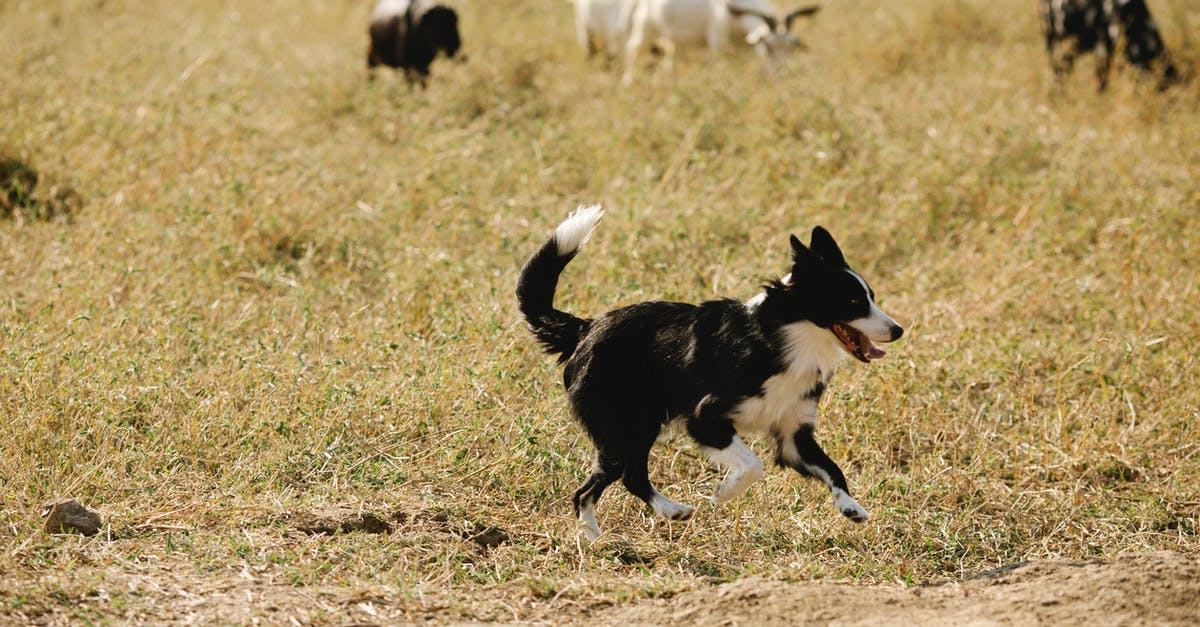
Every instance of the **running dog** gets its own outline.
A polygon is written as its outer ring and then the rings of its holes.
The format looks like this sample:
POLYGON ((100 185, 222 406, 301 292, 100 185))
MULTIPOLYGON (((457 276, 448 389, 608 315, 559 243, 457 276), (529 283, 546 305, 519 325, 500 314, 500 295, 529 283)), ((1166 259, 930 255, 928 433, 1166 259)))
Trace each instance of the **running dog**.
POLYGON ((770 433, 776 443, 776 462, 827 484, 836 508, 854 523, 869 520, 869 513, 852 498, 843 473, 814 440, 819 401, 838 364, 849 354, 865 364, 886 354, 874 343, 899 340, 904 330, 875 304, 872 288, 848 264, 833 237, 819 225, 813 230, 808 247, 791 235, 792 260, 789 274, 764 286, 764 291, 746 303, 726 298, 698 304, 652 301, 619 308, 589 320, 554 308, 553 301, 560 274, 590 236, 603 212, 598 206, 581 207, 557 227, 547 242, 525 264, 516 290, 520 309, 534 335, 564 366, 564 382, 574 416, 583 424, 597 451, 593 473, 573 495, 574 510, 590 540, 601 535, 593 510, 603 491, 618 479, 657 514, 680 522, 691 517, 695 509, 660 494, 649 481, 647 464, 650 450, 665 423, 680 418, 707 458, 729 471, 712 496, 718 506, 744 493, 764 472, 763 464, 738 434, 753 432, 770 433))

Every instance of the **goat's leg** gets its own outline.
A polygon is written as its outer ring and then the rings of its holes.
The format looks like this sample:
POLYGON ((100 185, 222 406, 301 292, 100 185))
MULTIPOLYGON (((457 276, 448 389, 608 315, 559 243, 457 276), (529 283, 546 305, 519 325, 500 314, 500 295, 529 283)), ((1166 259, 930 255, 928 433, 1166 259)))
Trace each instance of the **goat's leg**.
POLYGON ((1098 59, 1096 59, 1096 91, 1104 91, 1109 88, 1109 73, 1112 69, 1112 55, 1107 53, 1100 53, 1098 59))
POLYGON ((595 47, 592 41, 586 25, 586 16, 577 10, 576 20, 575 23, 576 37, 580 47, 586 51, 588 58, 593 57, 596 51, 595 47))
POLYGON ((1106 90, 1108 83, 1108 79, 1111 69, 1115 43, 1108 30, 1104 29, 1100 38, 1096 71, 1098 91, 1102 92, 1106 90))
POLYGON ((632 14, 630 32, 625 47, 625 68, 622 81, 625 86, 632 85, 634 70, 638 54, 644 43, 646 36, 648 13, 647 3, 640 1, 632 14))
POLYGON ((672 39, 665 37, 661 37, 656 43, 657 47, 662 50, 663 58, 658 70, 669 75, 673 75, 674 71, 674 60, 677 47, 672 39))
POLYGON ((706 42, 709 55, 712 58, 717 56, 727 35, 727 29, 725 21, 714 15, 710 18, 706 32, 706 42))
POLYGON ((1051 88, 1051 96, 1056 99, 1063 93, 1066 83, 1066 77, 1072 72, 1076 54, 1074 48, 1066 45, 1066 51, 1062 50, 1063 46, 1058 46, 1053 43, 1048 42, 1048 49, 1053 77, 1051 88))
POLYGON ((1062 50, 1061 42, 1052 35, 1047 35, 1046 48, 1053 72, 1056 80, 1060 81, 1072 70, 1076 54, 1073 46, 1066 46, 1066 50, 1062 50))
POLYGON ((615 31, 609 31, 605 33, 603 43, 606 56, 611 59, 619 57, 621 50, 621 42, 625 40, 625 34, 619 29, 615 31))

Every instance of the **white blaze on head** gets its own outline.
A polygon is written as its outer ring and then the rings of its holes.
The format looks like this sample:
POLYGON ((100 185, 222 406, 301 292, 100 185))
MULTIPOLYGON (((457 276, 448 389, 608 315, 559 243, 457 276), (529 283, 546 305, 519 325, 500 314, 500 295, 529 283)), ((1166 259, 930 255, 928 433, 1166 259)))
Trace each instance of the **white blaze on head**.
POLYGON ((559 256, 564 256, 575 253, 589 238, 593 230, 604 212, 599 204, 587 206, 581 206, 555 229, 553 236, 559 256))
POLYGON ((849 274, 859 281, 862 286, 864 294, 870 304, 870 311, 867 316, 853 320, 847 324, 865 335, 874 342, 888 342, 893 340, 893 328, 900 326, 876 305, 864 280, 856 272, 846 269, 849 274))

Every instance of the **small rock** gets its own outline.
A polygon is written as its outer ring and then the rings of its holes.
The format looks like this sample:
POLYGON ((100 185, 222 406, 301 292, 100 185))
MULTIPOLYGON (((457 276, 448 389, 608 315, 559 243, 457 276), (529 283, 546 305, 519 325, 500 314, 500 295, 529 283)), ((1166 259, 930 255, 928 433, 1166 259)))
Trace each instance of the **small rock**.
POLYGON ((98 532, 102 524, 101 520, 98 514, 87 509, 74 499, 67 499, 48 504, 44 513, 46 519, 44 530, 48 533, 54 534, 63 533, 81 533, 89 536, 98 532))
POLYGON ((495 526, 491 526, 480 529, 477 524, 475 530, 461 534, 466 539, 477 543, 479 546, 490 549, 505 543, 510 542, 510 537, 505 531, 495 526))

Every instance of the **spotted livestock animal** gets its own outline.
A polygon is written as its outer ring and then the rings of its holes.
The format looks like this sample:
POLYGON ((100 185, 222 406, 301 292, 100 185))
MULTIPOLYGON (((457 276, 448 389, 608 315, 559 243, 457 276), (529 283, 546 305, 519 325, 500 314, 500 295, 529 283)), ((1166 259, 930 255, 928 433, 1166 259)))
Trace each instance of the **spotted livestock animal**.
POLYGON ((417 82, 423 87, 429 75, 429 67, 439 51, 452 59, 462 46, 458 30, 458 17, 454 9, 425 0, 379 0, 371 16, 369 30, 371 41, 367 56, 367 64, 372 76, 374 68, 381 65, 402 69, 410 83, 417 82))
POLYGON ((1160 89, 1164 89, 1178 79, 1178 71, 1170 59, 1156 24, 1144 0, 1041 0, 1042 19, 1047 48, 1056 77, 1060 79, 1072 70, 1075 59, 1081 54, 1093 51, 1097 54, 1096 75, 1100 92, 1106 89, 1114 52, 1118 43, 1122 43, 1126 59, 1145 73, 1158 75, 1160 89))

